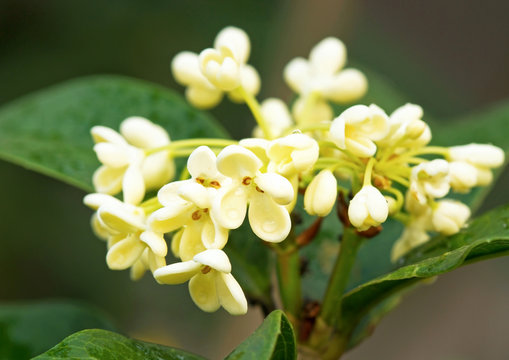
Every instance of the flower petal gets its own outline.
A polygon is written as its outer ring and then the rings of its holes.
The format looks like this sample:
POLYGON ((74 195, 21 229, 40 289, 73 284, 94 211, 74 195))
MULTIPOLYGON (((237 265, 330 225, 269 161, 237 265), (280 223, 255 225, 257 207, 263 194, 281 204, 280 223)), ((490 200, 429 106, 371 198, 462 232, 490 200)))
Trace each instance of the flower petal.
POLYGON ((203 221, 195 221, 190 224, 184 227, 180 241, 179 252, 180 257, 183 261, 187 261, 193 259, 195 255, 200 253, 206 250, 201 238, 203 226, 203 221))
POLYGON ((236 27, 230 26, 220 31, 216 37, 214 42, 214 46, 217 50, 227 46, 234 55, 236 60, 240 63, 246 63, 250 53, 250 41, 248 35, 242 30, 236 27))
POLYGON ((211 179, 218 177, 218 171, 216 165, 216 156, 210 148, 206 146, 200 146, 193 151, 188 158, 187 167, 190 174, 194 179, 198 178, 211 179))
POLYGON ((198 273, 190 280, 189 285, 189 291, 192 299, 195 304, 202 310, 208 312, 213 312, 219 309, 220 305, 216 289, 216 283, 215 279, 217 275, 215 272, 212 271, 206 274, 198 273))
POLYGON ((129 163, 129 158, 127 148, 125 145, 121 146, 119 145, 106 142, 101 142, 96 144, 95 144, 93 148, 97 156, 99 161, 103 164, 110 167, 117 168, 121 168, 127 166, 129 163))
POLYGON ((112 195, 118 194, 122 189, 122 182, 123 178, 126 168, 114 168, 108 167, 103 165, 96 170, 93 175, 92 179, 94 187, 97 192, 112 195))
POLYGON ((123 137, 119 133, 112 129, 104 126, 95 126, 91 128, 91 134, 93 139, 95 143, 99 143, 104 142, 120 145, 126 145, 127 143, 123 137))
POLYGON ((247 197, 245 189, 238 185, 234 186, 221 188, 218 192, 217 195, 213 201, 211 212, 211 216, 222 226, 228 229, 235 229, 241 226, 245 218, 247 207, 247 197))
POLYGON ((219 249, 208 249, 194 256, 193 260, 204 265, 211 267, 211 268, 220 272, 227 273, 231 272, 231 264, 225 252, 219 249))
POLYGON ((184 283, 197 274, 198 274, 202 265, 194 261, 190 260, 191 261, 180 262, 168 265, 158 269, 154 271, 154 277, 158 283, 163 284, 167 284, 171 285, 184 283))
POLYGON ((288 235, 291 228, 291 223, 290 216, 285 207, 276 203, 268 196, 254 191, 253 194, 250 198, 250 203, 248 213, 249 222, 254 233, 263 240, 271 242, 282 242, 288 235))
POLYGON ((310 67, 308 62, 303 58, 299 57, 292 60, 285 66, 283 74, 285 81, 292 90, 297 93, 301 94, 306 91, 306 87, 310 80, 310 67))
POLYGON ((168 151, 163 151, 149 155, 145 158, 142 164, 142 174, 146 189, 154 189, 159 188, 170 181, 175 176, 175 166, 174 162, 170 157, 168 151))
POLYGON ((180 258, 180 254, 179 250, 181 242, 182 235, 184 230, 184 228, 177 232, 172 236, 171 245, 171 250, 173 254, 176 258, 180 258))
POLYGON ((217 296, 222 307, 228 312, 232 315, 242 315, 247 313, 248 307, 247 300, 244 294, 242 289, 238 283, 235 279, 232 274, 218 273, 216 275, 216 282, 217 296))
POLYGON ((145 244, 140 241, 138 237, 134 235, 131 235, 123 240, 116 243, 109 249, 106 257, 106 261, 109 268, 113 270, 123 270, 128 268, 131 266, 139 259, 146 247, 145 244))
POLYGON ((162 233, 156 233, 152 231, 144 231, 140 236, 140 240, 146 244, 151 250, 155 254, 162 257, 166 256, 167 252, 167 246, 166 242, 162 233))
POLYGON ((107 226, 122 233, 131 233, 145 230, 146 227, 144 222, 144 218, 142 210, 133 206, 129 206, 129 204, 117 204, 111 203, 100 207, 97 213, 100 220, 107 226))
POLYGON ((170 143, 170 139, 168 134, 161 126, 157 125, 145 118, 137 116, 126 118, 120 125, 120 132, 129 143, 139 148, 146 149, 160 147, 170 143))
POLYGON ((176 202, 176 203, 169 205, 155 211, 149 216, 148 221, 149 226, 153 231, 161 233, 166 233, 174 231, 188 223, 192 220, 191 215, 195 209, 195 205, 187 202, 176 202))
POLYGON ((263 163, 254 153, 239 145, 229 145, 220 152, 217 158, 217 169, 223 174, 229 177, 241 181, 245 176, 254 177, 255 173, 262 167, 263 163))
POLYGON ((254 180, 257 186, 274 200, 277 204, 282 205, 286 205, 292 202, 295 196, 294 190, 292 184, 284 177, 278 174, 269 172, 267 173, 258 173, 254 180))
POLYGON ((310 53, 309 60, 314 73, 325 75, 332 75, 343 67, 346 61, 346 46, 338 39, 333 37, 329 37, 324 39, 314 46, 310 53))
POLYGON ((134 163, 129 166, 125 172, 122 184, 123 196, 125 202, 132 204, 139 204, 143 200, 145 193, 145 185, 142 172, 141 171, 141 163, 134 163))
POLYGON ((182 198, 196 205, 198 208, 203 209, 209 208, 211 204, 208 189, 202 185, 194 181, 190 181, 182 184, 178 190, 178 195, 182 198))
POLYGON ((93 193, 91 194, 87 194, 84 198, 83 200, 84 204, 94 210, 98 210, 101 206, 109 204, 113 204, 118 206, 123 204, 121 201, 114 197, 106 194, 97 193, 93 193))

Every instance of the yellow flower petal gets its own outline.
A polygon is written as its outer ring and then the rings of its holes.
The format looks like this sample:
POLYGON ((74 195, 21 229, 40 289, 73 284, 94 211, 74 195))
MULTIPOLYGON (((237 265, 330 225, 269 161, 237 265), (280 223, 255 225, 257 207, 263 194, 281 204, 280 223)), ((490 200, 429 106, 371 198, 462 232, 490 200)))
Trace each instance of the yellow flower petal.
POLYGON ((140 241, 138 237, 132 234, 123 240, 118 242, 109 249, 106 257, 106 261, 109 268, 113 270, 123 270, 128 268, 133 265, 135 261, 139 259, 146 247, 146 245, 140 241))
POLYGON ((191 261, 180 262, 168 265, 158 269, 154 271, 154 277, 158 283, 163 284, 170 284, 170 285, 183 283, 187 281, 197 274, 202 266, 201 264, 191 260, 191 261))
POLYGON ((217 273, 216 278, 216 282, 217 295, 220 305, 228 312, 232 315, 242 315, 247 313, 248 307, 247 300, 242 289, 231 273, 217 273))
POLYGON ((211 271, 206 274, 198 273, 190 280, 189 285, 189 291, 192 299, 195 304, 202 310, 208 312, 213 312, 219 309, 220 305, 219 300, 217 295, 215 279, 216 277, 216 271, 211 271))

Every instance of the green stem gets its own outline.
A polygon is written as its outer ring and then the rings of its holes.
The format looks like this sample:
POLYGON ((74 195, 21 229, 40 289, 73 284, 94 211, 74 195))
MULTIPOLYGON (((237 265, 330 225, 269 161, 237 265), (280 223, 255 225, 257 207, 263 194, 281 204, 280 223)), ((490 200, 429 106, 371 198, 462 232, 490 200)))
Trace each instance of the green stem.
POLYGON ((331 326, 336 326, 341 314, 341 306, 342 298, 348 282, 351 270, 355 261, 357 252, 362 242, 363 238, 357 234, 353 228, 345 228, 343 233, 339 255, 337 259, 323 300, 321 312, 319 317, 325 321, 325 323, 331 326))
POLYGON ((271 140, 273 139, 273 135, 270 128, 270 124, 266 120, 263 115, 261 111, 261 106, 253 95, 245 90, 241 85, 240 87, 236 89, 238 93, 244 100, 247 105, 251 111, 256 121, 263 132, 266 139, 271 140))
POLYGON ((298 326, 299 316, 302 306, 301 278, 300 267, 300 257, 296 247, 294 238, 286 239, 285 241, 286 246, 276 248, 276 266, 279 291, 283 307, 294 327, 297 332, 298 330, 298 326))
POLYGON ((193 138, 195 139, 176 140, 167 145, 155 148, 145 150, 145 153, 147 156, 161 151, 170 150, 174 150, 182 148, 191 147, 207 146, 218 147, 225 147, 229 145, 238 144, 238 142, 233 140, 224 139, 206 138, 193 138))

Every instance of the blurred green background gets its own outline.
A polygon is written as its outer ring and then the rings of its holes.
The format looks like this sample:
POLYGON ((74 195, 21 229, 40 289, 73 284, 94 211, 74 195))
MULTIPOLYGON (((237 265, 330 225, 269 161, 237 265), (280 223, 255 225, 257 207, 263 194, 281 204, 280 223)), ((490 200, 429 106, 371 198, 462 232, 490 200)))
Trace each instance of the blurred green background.
MULTIPOLYGON (((182 91, 170 77, 170 58, 182 50, 198 51, 211 45, 216 33, 225 25, 235 25, 247 30, 252 42, 251 62, 259 71, 263 80, 260 100, 273 95, 289 100, 292 95, 283 83, 281 73, 285 64, 295 56, 306 56, 313 45, 326 36, 337 36, 346 42, 351 63, 376 71, 404 92, 409 101, 422 105, 426 113, 441 119, 452 118, 509 98, 509 3, 501 1, 368 1, 290 1, 225 1, 45 0, 0 0, 0 105, 33 91, 76 77, 94 74, 120 74, 148 80, 182 91)), ((160 287, 148 276, 138 283, 131 283, 127 272, 111 272, 105 265, 105 245, 93 235, 89 227, 90 211, 82 205, 82 192, 53 180, 0 161, 0 207, 2 246, 0 253, 0 302, 50 298, 80 299, 102 308, 116 319, 120 329, 133 337, 176 346, 213 358, 223 357, 261 322, 260 312, 253 308, 246 317, 232 318, 222 311, 214 314, 202 313, 191 303, 186 286, 160 287)), ((371 339, 344 358, 349 359, 505 359, 507 351, 506 335, 509 331, 509 260, 499 259, 470 266, 441 277, 435 285, 420 288, 409 296, 400 308, 387 317, 371 339)), ((254 122, 245 108, 225 101, 212 112, 236 138, 249 135, 254 122)), ((507 171, 500 179, 483 210, 508 202, 507 171)))

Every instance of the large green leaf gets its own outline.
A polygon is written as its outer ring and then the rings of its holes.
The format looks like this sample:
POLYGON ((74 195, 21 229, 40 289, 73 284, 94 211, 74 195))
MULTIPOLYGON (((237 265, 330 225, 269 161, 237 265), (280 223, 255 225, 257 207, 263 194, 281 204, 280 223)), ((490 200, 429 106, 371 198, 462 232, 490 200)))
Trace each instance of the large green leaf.
POLYGON ((27 359, 46 351, 67 336, 81 330, 89 328, 99 328, 113 330, 113 326, 106 315, 94 308, 77 303, 54 301, 20 304, 11 304, 0 305, 0 359, 4 360, 27 359))
MULTIPOLYGON (((143 116, 163 126, 169 133, 173 140, 202 137, 217 137, 228 138, 226 131, 210 116, 189 106, 181 96, 160 86, 129 78, 114 76, 102 76, 85 78, 71 81, 23 98, 0 109, 0 159, 4 159, 56 178, 88 191, 93 191, 91 183, 92 174, 99 165, 92 148, 93 144, 90 134, 90 128, 95 125, 102 125, 117 129, 122 120, 132 115, 143 116)), ((234 234, 228 248, 235 266, 234 273, 249 296, 270 309, 271 304, 267 249, 253 236, 246 236, 247 232, 239 231, 234 234)))
POLYGON ((87 360, 91 359, 112 360, 145 360, 149 359, 170 360, 194 360, 203 359, 202 357, 177 349, 160 345, 148 343, 131 339, 110 331, 94 329, 89 329, 78 332, 66 338, 60 343, 41 355, 33 358, 39 360, 51 360, 64 359, 87 360))
POLYGON ((92 148, 93 144, 89 131, 93 125, 103 125, 118 130, 120 122, 130 116, 143 116, 163 126, 169 133, 172 139, 200 137, 228 137, 227 133, 209 116, 187 105, 180 96, 165 88, 142 81, 116 76, 99 76, 79 79, 67 82, 20 99, 1 108, 0 113, 0 158, 56 178, 88 191, 92 191, 91 178, 94 171, 99 165, 92 148))
POLYGON ((226 360, 245 360, 296 359, 297 353, 295 336, 290 322, 282 311, 276 310, 269 314, 260 327, 234 350, 231 354, 227 356, 226 360))
POLYGON ((455 269, 460 266, 489 257, 505 255, 509 254, 509 205, 504 207, 491 211, 471 222, 467 228, 450 237, 439 236, 433 239, 428 243, 409 254, 406 260, 409 264, 357 287, 344 295, 342 315, 346 324, 355 325, 363 316, 380 303, 394 294, 420 281, 455 269))

